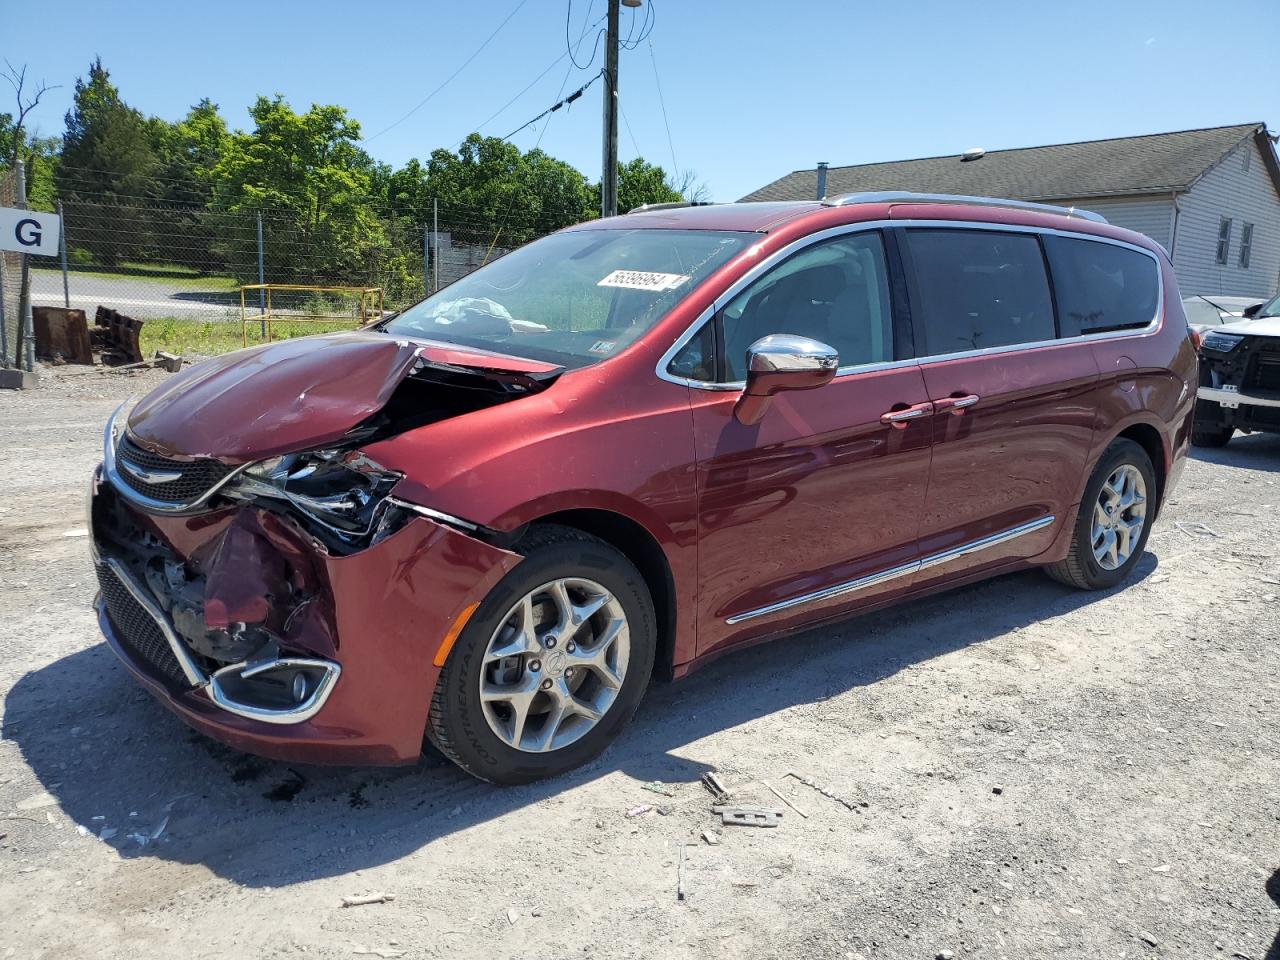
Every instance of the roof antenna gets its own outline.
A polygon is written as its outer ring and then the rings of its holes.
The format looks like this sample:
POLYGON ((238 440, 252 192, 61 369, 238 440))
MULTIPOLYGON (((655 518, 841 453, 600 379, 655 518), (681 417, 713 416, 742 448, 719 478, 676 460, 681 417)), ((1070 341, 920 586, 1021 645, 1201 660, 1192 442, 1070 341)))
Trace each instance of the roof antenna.
POLYGON ((966 150, 962 153, 960 158, 961 162, 969 162, 978 160, 984 157, 985 153, 985 149, 978 147, 974 147, 966 150))

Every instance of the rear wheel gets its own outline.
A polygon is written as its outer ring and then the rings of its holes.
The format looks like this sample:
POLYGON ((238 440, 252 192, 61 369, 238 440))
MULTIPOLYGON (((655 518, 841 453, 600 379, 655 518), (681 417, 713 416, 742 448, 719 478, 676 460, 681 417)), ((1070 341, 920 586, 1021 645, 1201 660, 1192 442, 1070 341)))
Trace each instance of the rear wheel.
POLYGON ((1157 488, 1153 466, 1145 450, 1129 439, 1118 439, 1103 453, 1087 485, 1077 518, 1068 557, 1046 568, 1050 576, 1068 585, 1087 590, 1105 589, 1116 585, 1126 578, 1144 551, 1156 505, 1157 488))
POLYGON ((1203 428, 1193 427, 1191 441, 1194 446, 1208 448, 1220 448, 1226 445, 1231 439, 1234 433, 1234 429, 1229 427, 1209 427, 1203 428))
POLYGON ((498 783, 518 784, 560 774, 595 758, 618 734, 637 708, 652 670, 656 647, 656 625, 652 602, 642 576, 624 555, 603 541, 570 528, 548 525, 534 528, 516 547, 526 558, 497 584, 464 628, 439 677, 430 712, 429 733, 436 746, 469 774, 498 783))

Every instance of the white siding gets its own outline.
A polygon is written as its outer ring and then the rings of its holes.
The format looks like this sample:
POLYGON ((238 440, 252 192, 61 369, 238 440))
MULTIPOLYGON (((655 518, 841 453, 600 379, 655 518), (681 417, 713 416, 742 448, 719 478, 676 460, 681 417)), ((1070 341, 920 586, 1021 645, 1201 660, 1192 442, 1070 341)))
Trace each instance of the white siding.
POLYGON ((1054 200, 1055 205, 1075 206, 1101 214, 1113 225, 1143 233, 1167 249, 1169 244, 1172 208, 1172 198, 1170 194, 1163 197, 1074 199, 1054 200))
POLYGON ((1179 210, 1173 259, 1182 294, 1215 294, 1265 297, 1275 292, 1280 282, 1280 198, 1252 137, 1205 174, 1192 188, 1178 199, 1179 210), (1226 265, 1215 263, 1221 217, 1232 219, 1230 249, 1226 265), (1250 268, 1238 266, 1244 223, 1254 223, 1250 268), (1247 172, 1244 167, 1245 150, 1251 154, 1247 172))

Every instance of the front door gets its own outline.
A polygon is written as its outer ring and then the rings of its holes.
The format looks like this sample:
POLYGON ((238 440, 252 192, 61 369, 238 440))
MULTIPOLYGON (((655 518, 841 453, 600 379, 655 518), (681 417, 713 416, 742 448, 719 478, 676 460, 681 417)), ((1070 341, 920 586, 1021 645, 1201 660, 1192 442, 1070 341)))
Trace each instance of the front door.
POLYGON ((1053 304, 1040 240, 1034 233, 971 229, 907 229, 902 232, 917 350, 929 398, 934 402, 932 473, 919 533, 923 561, 919 584, 955 576, 1004 561, 1031 557, 1047 549, 1075 504, 1092 438, 1098 369, 1088 342, 1057 341, 1053 304))
MULTIPOLYGON (((699 501, 699 656, 722 645, 834 615, 906 590, 912 581, 918 521, 928 482, 931 436, 924 379, 913 361, 895 360, 893 310, 883 239, 878 231, 861 231, 813 244, 764 272, 728 301, 713 321, 720 346, 716 374, 720 389, 692 390, 699 501), (841 356, 841 374, 822 388, 776 394, 760 422, 747 427, 733 417, 739 391, 723 387, 744 380, 746 348, 758 338, 779 332, 807 336, 834 347, 841 356), (881 417, 906 410, 908 417, 892 422, 881 417)), ((706 353, 710 337, 690 351, 706 353)))

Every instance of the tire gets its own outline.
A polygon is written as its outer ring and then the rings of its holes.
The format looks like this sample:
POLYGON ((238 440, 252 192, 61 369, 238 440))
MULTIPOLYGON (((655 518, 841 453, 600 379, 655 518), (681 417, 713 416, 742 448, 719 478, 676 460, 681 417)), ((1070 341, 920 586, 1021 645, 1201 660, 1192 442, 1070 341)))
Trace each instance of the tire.
POLYGON ((1197 428, 1193 426, 1191 441, 1192 445, 1204 448, 1220 448, 1226 446, 1234 434, 1234 429, 1229 427, 1215 428, 1197 428))
MULTIPOLYGON (((657 631, 652 599, 642 575, 623 554, 604 541, 571 528, 549 524, 534 526, 513 548, 526 558, 505 575, 482 602, 461 633, 438 678, 429 713, 428 738, 449 759, 474 777, 504 785, 523 784, 561 774, 593 760, 615 739, 634 714, 651 676, 657 645, 657 631), (599 719, 574 741, 538 753, 518 748, 495 732, 493 711, 510 711, 510 704, 485 705, 480 699, 482 676, 492 690, 494 670, 518 660, 520 682, 559 683, 563 675, 553 672, 552 650, 534 652, 486 664, 485 656, 503 629, 509 637, 517 605, 531 592, 540 598, 537 610, 556 609, 542 587, 565 579, 601 587, 612 605, 593 615, 572 636, 584 643, 582 629, 597 630, 598 618, 620 611, 625 616, 630 645, 620 687, 606 689, 593 672, 577 668, 579 691, 588 683, 612 698, 599 719)), ((575 730, 593 721, 570 714, 575 730)), ((567 639, 560 653, 576 647, 567 639)), ((537 719, 531 709, 525 714, 531 722, 537 719)), ((536 692, 532 703, 545 703, 536 692)), ((521 731, 538 729, 522 723, 521 731)), ((544 731, 549 713, 542 716, 544 731)))
POLYGON ((1116 586, 1126 578, 1140 559, 1145 547, 1156 512, 1158 493, 1154 469, 1147 453, 1139 444, 1127 439, 1117 439, 1103 452, 1086 486, 1076 520, 1069 552, 1065 559, 1044 568, 1050 577, 1069 586, 1084 590, 1103 590, 1116 586), (1136 544, 1131 546, 1127 560, 1110 570, 1094 555, 1093 542, 1095 508, 1109 479, 1125 466, 1133 468, 1140 474, 1145 490, 1144 508, 1145 516, 1136 544))

